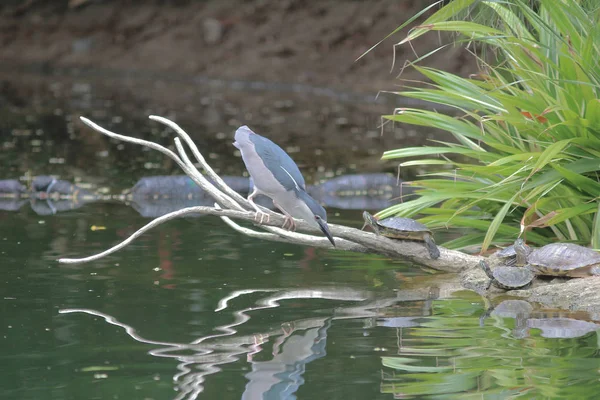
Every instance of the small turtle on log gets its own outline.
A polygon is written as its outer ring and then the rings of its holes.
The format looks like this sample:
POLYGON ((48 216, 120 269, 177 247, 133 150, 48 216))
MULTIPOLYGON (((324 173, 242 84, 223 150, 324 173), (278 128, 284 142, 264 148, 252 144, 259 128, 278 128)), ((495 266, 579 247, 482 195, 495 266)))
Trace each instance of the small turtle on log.
POLYGON ((383 220, 379 220, 365 210, 362 215, 365 223, 371 227, 376 234, 395 239, 420 241, 424 243, 432 260, 440 257, 440 252, 433 238, 432 232, 424 225, 410 218, 396 217, 387 218, 383 220))
POLYGON ((527 257, 532 253, 533 249, 527 245, 525 243, 522 238, 518 238, 513 244, 493 254, 497 258, 501 261, 507 266, 517 266, 521 267, 526 265, 527 261, 527 257))
POLYGON ((533 271, 525 267, 505 266, 499 266, 491 270, 487 263, 482 259, 479 264, 486 274, 491 279, 486 289, 487 290, 493 284, 501 289, 512 290, 522 288, 528 285, 532 282, 535 275, 533 271))

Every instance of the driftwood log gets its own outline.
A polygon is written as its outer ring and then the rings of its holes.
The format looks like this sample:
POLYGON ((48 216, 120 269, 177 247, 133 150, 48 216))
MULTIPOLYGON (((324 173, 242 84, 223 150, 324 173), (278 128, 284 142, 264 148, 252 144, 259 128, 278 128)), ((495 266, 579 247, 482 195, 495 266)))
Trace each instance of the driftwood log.
MULTIPOLYGON (((94 261, 124 248, 139 236, 159 225, 173 219, 193 214, 205 214, 217 216, 235 230, 251 237, 259 239, 284 242, 315 247, 334 249, 325 237, 312 235, 321 233, 304 222, 296 219, 297 232, 291 232, 280 228, 284 221, 283 215, 267 209, 262 210, 270 215, 269 222, 257 224, 255 220, 255 212, 246 199, 229 187, 214 171, 206 161, 187 133, 174 122, 160 116, 150 116, 151 120, 161 123, 173 129, 179 136, 174 138, 176 153, 156 143, 117 134, 105 129, 86 118, 81 117, 82 122, 93 129, 112 138, 152 148, 173 159, 190 178, 215 199, 215 207, 191 207, 178 210, 157 218, 138 230, 122 242, 101 253, 78 259, 66 258, 59 259, 59 263, 72 264, 94 261), (187 145, 200 168, 204 171, 204 176, 189 158, 182 143, 187 145), (240 226, 233 219, 247 221, 254 224, 255 229, 240 226)), ((329 224, 330 229, 336 241, 336 250, 379 254, 387 257, 404 259, 408 261, 440 271, 460 273, 441 297, 445 297, 462 288, 469 289, 484 295, 493 297, 505 294, 503 290, 493 288, 486 290, 489 279, 478 266, 481 257, 439 247, 441 256, 433 261, 429 256, 425 246, 417 242, 395 240, 343 225, 329 224)), ((531 289, 511 291, 511 295, 525 298, 544 307, 588 311, 594 320, 600 320, 600 293, 597 289, 600 277, 566 280, 558 278, 550 282, 536 279, 531 289)), ((445 285, 438 283, 434 284, 438 290, 445 285)))
MULTIPOLYGON (((122 242, 101 253, 82 258, 60 258, 59 263, 73 264, 93 261, 118 251, 149 230, 172 219, 192 214, 205 214, 218 216, 232 228, 246 235, 259 239, 286 242, 309 246, 334 249, 325 237, 310 235, 319 232, 301 220, 296 220, 297 232, 291 232, 280 228, 284 221, 283 215, 267 209, 262 210, 271 216, 266 223, 256 224, 255 213, 247 200, 232 189, 214 172, 188 134, 173 121, 159 116, 149 116, 151 120, 161 123, 173 129, 178 136, 173 139, 177 153, 156 143, 114 133, 96 124, 87 118, 81 117, 82 122, 96 131, 115 139, 140 145, 156 150, 173 159, 191 179, 215 199, 215 207, 189 207, 158 217, 134 233, 122 242), (248 221, 254 223, 257 229, 252 229, 240 226, 232 219, 248 221), (183 143, 188 147, 204 174, 199 171, 188 156, 183 143)), ((395 240, 343 225, 329 224, 330 230, 336 241, 336 250, 350 251, 364 253, 375 253, 394 258, 400 258, 441 271, 456 272, 477 267, 480 257, 440 247, 440 258, 432 260, 424 246, 417 242, 395 240)))

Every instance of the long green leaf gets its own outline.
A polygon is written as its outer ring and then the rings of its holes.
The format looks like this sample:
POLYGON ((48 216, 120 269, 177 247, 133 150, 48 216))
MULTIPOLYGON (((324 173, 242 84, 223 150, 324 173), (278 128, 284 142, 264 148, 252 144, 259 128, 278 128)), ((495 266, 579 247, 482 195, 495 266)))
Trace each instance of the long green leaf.
POLYGON ((481 38, 486 37, 503 36, 502 32, 496 29, 475 23, 463 21, 439 21, 441 22, 429 23, 424 23, 411 32, 406 38, 398 44, 401 45, 413 40, 425 33, 431 31, 456 31, 468 35, 473 35, 481 38))
POLYGON ((512 206, 513 202, 517 195, 516 193, 509 201, 507 201, 499 211, 491 223, 488 229, 485 237, 483 241, 481 252, 486 251, 490 245, 500 226, 503 222, 508 212, 512 206))
POLYGON ((552 164, 552 167, 563 176, 566 180, 570 182, 577 188, 585 192, 593 197, 597 197, 600 193, 600 183, 597 181, 586 177, 561 166, 557 164, 552 164))
POLYGON ((600 249, 600 202, 597 202, 597 209, 596 214, 594 220, 593 228, 592 243, 592 247, 596 249, 600 249))
POLYGON ((567 139, 555 143, 547 147, 541 154, 538 158, 533 168, 532 174, 539 171, 549 163, 553 162, 554 158, 564 150, 572 141, 572 139, 567 139))
POLYGON ((413 147, 411 148, 398 149, 384 152, 382 159, 385 160, 397 158, 431 155, 432 154, 453 154, 474 155, 477 153, 470 149, 455 147, 456 148, 442 147, 413 147))
POLYGON ((443 0, 439 0, 425 8, 406 21, 389 34, 384 38, 360 55, 355 61, 357 61, 364 57, 368 53, 370 52, 384 41, 410 24, 431 9, 437 6, 443 2, 443 0))

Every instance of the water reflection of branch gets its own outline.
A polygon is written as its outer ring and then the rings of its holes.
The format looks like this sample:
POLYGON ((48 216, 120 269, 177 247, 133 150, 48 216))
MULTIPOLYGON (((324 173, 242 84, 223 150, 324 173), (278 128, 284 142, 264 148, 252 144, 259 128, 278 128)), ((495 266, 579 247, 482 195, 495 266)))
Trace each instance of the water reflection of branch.
POLYGON ((138 342, 160 346, 148 351, 150 355, 175 359, 179 361, 173 380, 179 392, 176 399, 195 399, 203 392, 206 376, 222 371, 220 366, 238 361, 244 354, 253 367, 252 373, 248 374, 249 383, 246 391, 271 390, 271 386, 261 385, 254 381, 262 378, 266 382, 279 381, 284 378, 274 376, 275 371, 288 371, 287 363, 291 362, 295 372, 285 379, 292 379, 294 388, 302 383, 303 367, 298 371, 294 369, 324 354, 327 321, 338 319, 368 317, 374 316, 373 310, 399 302, 398 297, 366 301, 371 297, 371 293, 344 288, 304 289, 282 290, 268 288, 238 291, 233 292, 219 301, 218 312, 229 307, 229 302, 241 296, 267 292, 275 293, 257 300, 253 306, 233 311, 234 319, 231 323, 215 327, 220 333, 204 336, 189 343, 180 343, 150 340, 143 337, 131 326, 119 321, 114 317, 96 310, 81 308, 61 309, 59 314, 83 313, 100 317, 110 324, 123 328, 130 337, 138 342), (273 328, 251 335, 237 335, 237 327, 252 319, 249 313, 265 309, 279 307, 279 301, 289 299, 311 299, 313 298, 364 303, 350 307, 338 307, 333 316, 302 319, 285 322, 273 328), (273 360, 256 362, 251 357, 262 350, 261 346, 273 338, 273 360), (297 338, 290 342, 291 337, 297 338))
POLYGON ((218 303, 218 307, 214 310, 217 312, 227 308, 228 302, 242 295, 255 293, 260 292, 276 292, 282 289, 247 289, 245 290, 241 290, 235 291, 221 299, 218 303))
POLYGON ((100 317, 110 324, 123 328, 130 337, 139 342, 150 344, 162 345, 167 346, 179 346, 179 344, 175 343, 156 341, 146 339, 136 333, 136 329, 126 324, 120 322, 112 316, 93 309, 77 308, 60 309, 58 314, 83 313, 100 317))

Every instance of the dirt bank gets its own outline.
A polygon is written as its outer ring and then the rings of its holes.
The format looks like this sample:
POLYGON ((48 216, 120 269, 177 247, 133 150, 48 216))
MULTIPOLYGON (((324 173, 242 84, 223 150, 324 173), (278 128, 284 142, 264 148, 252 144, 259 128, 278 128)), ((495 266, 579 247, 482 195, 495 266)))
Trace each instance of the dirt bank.
MULTIPOLYGON (((402 33, 397 34, 362 60, 353 62, 358 56, 432 1, 407 0, 345 1, 341 0, 320 2, 297 0, 276 1, 254 0, 241 2, 224 0, 155 2, 94 0, 31 0, 6 2, 0 9, 0 59, 3 66, 38 63, 45 67, 79 66, 134 71, 150 71, 197 75, 227 79, 254 80, 273 82, 299 83, 371 93, 380 90, 395 90, 399 81, 395 79, 406 59, 415 59, 413 51, 407 46, 398 49, 395 71, 390 74, 392 59, 392 44, 403 37, 402 33)), ((451 47, 431 57, 427 64, 465 75, 473 72, 475 68, 472 58, 464 50, 451 47)), ((415 52, 422 55, 439 46, 441 38, 433 33, 413 45, 415 52)), ((405 71, 401 77, 411 79, 417 77, 414 71, 405 71)))

